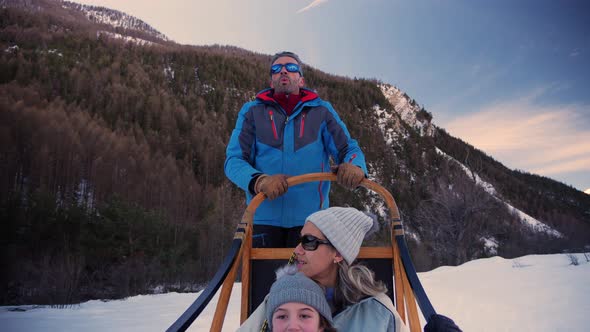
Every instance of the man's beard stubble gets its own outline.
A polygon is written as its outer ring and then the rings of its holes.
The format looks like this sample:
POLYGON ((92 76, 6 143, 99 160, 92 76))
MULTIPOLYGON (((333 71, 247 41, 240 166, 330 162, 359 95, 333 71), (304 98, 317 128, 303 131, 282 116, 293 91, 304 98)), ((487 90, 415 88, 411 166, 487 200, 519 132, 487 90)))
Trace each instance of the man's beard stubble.
POLYGON ((273 81, 273 84, 275 92, 287 94, 291 94, 297 91, 299 87, 298 88, 298 84, 297 79, 293 79, 287 76, 288 81, 289 79, 289 84, 285 85, 281 84, 280 82, 283 76, 279 76, 276 80, 273 81))

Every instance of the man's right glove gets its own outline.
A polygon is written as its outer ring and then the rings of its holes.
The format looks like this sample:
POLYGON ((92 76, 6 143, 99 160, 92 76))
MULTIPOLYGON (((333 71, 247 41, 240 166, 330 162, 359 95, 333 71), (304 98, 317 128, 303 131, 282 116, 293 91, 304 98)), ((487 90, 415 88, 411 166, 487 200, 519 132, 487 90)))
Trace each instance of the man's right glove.
POLYGON ((354 189, 359 186, 362 181, 365 177, 363 170, 359 167, 350 163, 341 163, 336 169, 337 179, 337 183, 338 183, 348 189, 354 189))
POLYGON ((258 193, 263 192, 270 201, 284 194, 288 189, 287 176, 283 174, 269 175, 264 174, 259 176, 255 184, 255 191, 258 195, 258 193))

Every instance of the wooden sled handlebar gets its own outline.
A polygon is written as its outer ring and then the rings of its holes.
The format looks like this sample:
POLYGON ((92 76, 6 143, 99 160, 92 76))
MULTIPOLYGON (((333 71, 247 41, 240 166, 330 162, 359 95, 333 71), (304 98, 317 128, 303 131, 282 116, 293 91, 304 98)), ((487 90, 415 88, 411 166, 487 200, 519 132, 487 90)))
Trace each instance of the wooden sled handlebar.
MULTIPOLYGON (((399 221, 400 219, 399 211, 391 193, 377 183, 365 178, 361 183, 361 186, 376 192, 383 198, 390 210, 390 216, 393 221, 399 221)), ((287 180, 289 188, 290 187, 309 182, 326 181, 336 181, 337 179, 336 174, 332 173, 310 173, 302 175, 290 177, 287 180)), ((259 193, 250 202, 242 219, 242 222, 248 222, 251 226, 253 219, 254 213, 256 210, 266 197, 263 193, 259 193)))

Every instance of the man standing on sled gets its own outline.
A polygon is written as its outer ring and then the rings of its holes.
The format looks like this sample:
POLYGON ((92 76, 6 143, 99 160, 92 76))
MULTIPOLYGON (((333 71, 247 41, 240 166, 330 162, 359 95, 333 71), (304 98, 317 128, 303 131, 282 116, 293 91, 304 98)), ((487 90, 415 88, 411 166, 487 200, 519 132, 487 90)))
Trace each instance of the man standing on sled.
POLYGON ((239 112, 237 121, 226 150, 225 172, 229 179, 246 192, 247 203, 258 193, 263 192, 267 198, 255 212, 253 228, 253 247, 295 247, 298 243, 301 229, 307 216, 314 212, 329 207, 330 182, 311 182, 288 189, 287 180, 289 176, 330 171, 330 156, 338 166, 336 171, 339 185, 352 189, 356 188, 367 174, 364 156, 356 140, 352 139, 346 127, 329 102, 324 101, 312 90, 306 89, 301 60, 293 52, 279 52, 272 57, 270 69, 270 87, 258 93, 253 101, 246 103, 239 112))

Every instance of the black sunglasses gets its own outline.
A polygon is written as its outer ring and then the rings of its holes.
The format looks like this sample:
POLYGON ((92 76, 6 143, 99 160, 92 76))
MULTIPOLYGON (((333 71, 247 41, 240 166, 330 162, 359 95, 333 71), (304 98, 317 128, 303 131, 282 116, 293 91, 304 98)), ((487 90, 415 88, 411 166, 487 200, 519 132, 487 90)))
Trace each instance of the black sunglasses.
POLYGON ((299 72, 301 75, 302 73, 299 65, 294 63, 289 63, 285 64, 275 64, 271 66, 271 71, 270 69, 271 75, 280 73, 283 67, 284 66, 288 72, 299 72))
POLYGON ((315 251, 318 247, 321 244, 330 245, 331 247, 331 243, 327 240, 322 240, 312 235, 304 235, 300 237, 300 242, 304 250, 309 251, 315 251))

